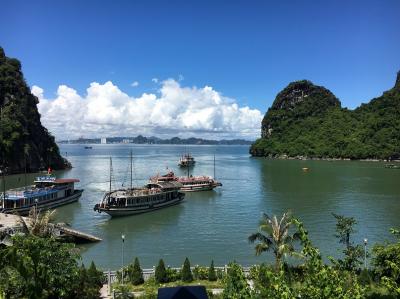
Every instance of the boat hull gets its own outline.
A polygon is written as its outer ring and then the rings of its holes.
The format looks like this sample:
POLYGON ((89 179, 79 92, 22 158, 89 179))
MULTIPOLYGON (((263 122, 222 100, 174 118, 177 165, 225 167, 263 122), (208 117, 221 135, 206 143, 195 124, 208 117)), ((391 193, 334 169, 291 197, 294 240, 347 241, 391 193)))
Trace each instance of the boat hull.
MULTIPOLYGON (((78 201, 82 194, 84 190, 75 190, 75 192, 71 195, 70 196, 55 200, 51 201, 44 201, 37 204, 37 210, 42 211, 52 209, 57 207, 78 201)), ((6 213, 15 213, 24 216, 24 215, 28 215, 30 210, 34 207, 36 206, 34 203, 33 205, 17 208, 13 208, 5 209, 1 212, 6 213)))
POLYGON ((154 211, 172 206, 176 205, 180 203, 184 200, 184 195, 182 195, 178 197, 167 202, 152 205, 140 207, 134 207, 130 208, 130 207, 115 208, 111 207, 112 208, 95 207, 95 208, 99 213, 104 212, 108 214, 112 217, 117 217, 124 216, 141 214, 154 211))

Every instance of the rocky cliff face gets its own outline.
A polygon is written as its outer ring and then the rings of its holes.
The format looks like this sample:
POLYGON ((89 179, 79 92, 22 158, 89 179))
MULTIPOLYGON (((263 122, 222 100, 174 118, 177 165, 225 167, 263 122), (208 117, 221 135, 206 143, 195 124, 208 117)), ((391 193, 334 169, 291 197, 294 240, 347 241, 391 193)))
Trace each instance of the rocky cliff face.
POLYGON ((16 59, 6 57, 3 49, 0 46, 0 155, 0 168, 8 174, 24 172, 25 168, 31 172, 49 168, 62 169, 70 167, 70 163, 61 157, 53 136, 41 125, 40 118, 37 108, 38 99, 32 94, 23 77, 20 62, 16 59))
POLYGON ((366 159, 398 159, 400 155, 400 73, 399 71, 394 88, 384 92, 382 96, 372 100, 368 104, 364 104, 353 111, 341 108, 341 103, 328 89, 313 84, 309 81, 304 80, 291 83, 278 94, 272 106, 268 110, 261 124, 261 132, 262 138, 258 139, 250 148, 250 152, 253 156, 290 157, 331 158, 366 159))
POLYGON ((319 115, 325 113, 330 107, 340 107, 341 105, 340 101, 327 89, 323 87, 314 85, 313 83, 307 80, 304 80, 291 83, 277 95, 273 104, 264 117, 261 126, 261 134, 263 138, 267 138, 272 134, 275 125, 279 125, 282 120, 294 118, 298 119, 314 115, 319 115))

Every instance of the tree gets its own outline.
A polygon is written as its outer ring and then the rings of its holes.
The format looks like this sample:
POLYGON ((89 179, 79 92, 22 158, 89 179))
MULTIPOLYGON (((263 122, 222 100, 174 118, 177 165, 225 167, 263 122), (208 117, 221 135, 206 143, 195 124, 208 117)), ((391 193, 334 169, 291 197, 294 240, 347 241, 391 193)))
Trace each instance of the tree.
POLYGON ((128 266, 128 275, 129 279, 133 285, 138 285, 144 283, 143 272, 140 266, 138 258, 136 257, 134 261, 133 266, 132 264, 128 266))
MULTIPOLYGON (((13 237, 13 245, 0 251, 1 260, 0 271, 9 271, 18 280, 22 279, 23 283, 21 287, 21 292, 23 297, 36 298, 64 298, 74 293, 75 287, 74 282, 79 281, 79 270, 77 265, 77 261, 79 257, 75 252, 71 244, 60 243, 52 238, 42 238, 34 236, 24 236, 18 235, 13 237)), ((6 289, 7 294, 14 290, 6 289)), ((7 274, 3 272, 0 277, 7 274)), ((13 277, 7 276, 11 279, 13 277)))
POLYGON ((345 244, 345 248, 343 251, 344 255, 344 259, 335 261, 338 267, 345 270, 351 271, 355 271, 362 264, 363 250, 362 245, 354 245, 351 239, 351 235, 356 232, 354 227, 358 222, 352 217, 347 217, 339 215, 332 213, 332 215, 337 219, 336 228, 336 232, 335 237, 339 238, 339 243, 345 244))
POLYGON ((190 267, 190 263, 187 257, 186 257, 183 265, 181 273, 181 277, 182 281, 186 282, 190 282, 193 281, 193 276, 190 267))
POLYGON ((158 283, 163 283, 167 282, 167 275, 164 262, 163 259, 160 259, 158 264, 155 270, 155 278, 158 283))
POLYGON ((214 262, 212 259, 211 264, 208 271, 208 280, 211 281, 216 281, 217 279, 217 277, 214 266, 214 262))
POLYGON ((54 225, 50 224, 53 218, 54 220, 55 210, 46 210, 43 214, 36 210, 36 206, 30 209, 28 219, 21 216, 19 220, 22 225, 24 232, 28 234, 40 237, 52 237, 54 230, 54 225))
POLYGON ((380 244, 376 244, 373 248, 374 257, 372 262, 375 267, 375 271, 378 275, 383 283, 389 290, 391 292, 400 298, 400 231, 396 229, 391 229, 391 233, 396 237, 397 237, 397 241, 393 243, 380 244))
POLYGON ((292 217, 287 211, 278 222, 277 216, 270 217, 264 213, 259 225, 259 232, 250 235, 248 239, 250 243, 259 242, 255 247, 256 255, 260 255, 262 253, 266 251, 272 250, 275 257, 275 267, 278 272, 281 266, 282 260, 286 254, 292 255, 294 252, 293 242, 297 239, 297 234, 289 234, 289 230, 292 224, 292 217))
POLYGON ((224 286, 225 284, 224 290, 222 296, 225 299, 245 299, 250 298, 250 289, 242 269, 237 263, 233 262, 228 265, 227 275, 224 280, 224 286))

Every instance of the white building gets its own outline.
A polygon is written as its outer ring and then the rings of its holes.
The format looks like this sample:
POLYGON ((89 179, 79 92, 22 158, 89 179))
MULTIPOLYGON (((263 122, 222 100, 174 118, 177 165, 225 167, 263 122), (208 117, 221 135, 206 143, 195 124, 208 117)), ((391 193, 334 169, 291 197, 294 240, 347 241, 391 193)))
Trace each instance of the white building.
POLYGON ((107 138, 101 138, 101 144, 107 144, 107 138))

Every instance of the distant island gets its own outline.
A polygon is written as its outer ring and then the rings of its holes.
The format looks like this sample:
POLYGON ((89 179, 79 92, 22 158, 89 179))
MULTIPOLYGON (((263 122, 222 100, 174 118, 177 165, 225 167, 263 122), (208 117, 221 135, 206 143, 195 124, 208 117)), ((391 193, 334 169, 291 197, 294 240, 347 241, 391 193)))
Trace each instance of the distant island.
POLYGON ((275 100, 265 115, 261 125, 261 138, 255 141, 249 149, 252 156, 279 158, 300 158, 345 159, 400 160, 400 71, 394 87, 368 103, 362 105, 354 110, 342 108, 340 102, 333 93, 324 87, 318 86, 307 80, 292 82, 276 96, 275 100))
POLYGON ((224 140, 211 140, 199 138, 188 138, 182 139, 178 137, 174 137, 169 139, 163 139, 155 137, 146 137, 139 135, 135 137, 119 137, 97 138, 81 138, 73 140, 62 140, 57 143, 64 144, 68 143, 71 144, 103 144, 122 143, 129 144, 127 143, 136 144, 155 144, 194 145, 248 145, 252 144, 252 141, 245 140, 241 139, 224 140))
POLYGON ((21 70, 21 63, 16 59, 6 57, 3 48, 0 47, 0 156, 0 170, 6 174, 21 173, 25 171, 29 172, 33 172, 45 169, 49 167, 53 169, 63 169, 71 167, 70 163, 59 154, 59 150, 54 138, 40 122, 40 115, 37 108, 38 98, 31 93, 30 89, 27 85, 21 70))

